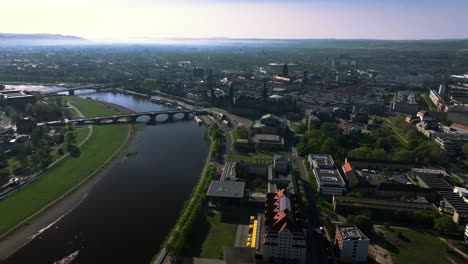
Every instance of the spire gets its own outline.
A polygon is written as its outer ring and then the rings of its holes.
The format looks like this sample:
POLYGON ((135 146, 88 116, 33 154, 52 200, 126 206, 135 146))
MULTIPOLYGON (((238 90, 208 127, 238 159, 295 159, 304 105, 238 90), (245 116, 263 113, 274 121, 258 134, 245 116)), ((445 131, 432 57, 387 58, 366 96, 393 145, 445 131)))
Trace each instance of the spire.
POLYGON ((288 75, 288 66, 286 62, 283 66, 283 77, 287 77, 288 75))

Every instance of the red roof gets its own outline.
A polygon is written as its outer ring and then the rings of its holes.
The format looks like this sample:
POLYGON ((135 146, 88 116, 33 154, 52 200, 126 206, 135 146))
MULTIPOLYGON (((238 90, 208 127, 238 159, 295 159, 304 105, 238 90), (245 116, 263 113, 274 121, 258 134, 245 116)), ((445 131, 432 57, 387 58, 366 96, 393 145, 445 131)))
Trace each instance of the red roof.
POLYGON ((353 170, 350 163, 348 162, 346 162, 344 166, 345 173, 346 172, 351 172, 353 170))

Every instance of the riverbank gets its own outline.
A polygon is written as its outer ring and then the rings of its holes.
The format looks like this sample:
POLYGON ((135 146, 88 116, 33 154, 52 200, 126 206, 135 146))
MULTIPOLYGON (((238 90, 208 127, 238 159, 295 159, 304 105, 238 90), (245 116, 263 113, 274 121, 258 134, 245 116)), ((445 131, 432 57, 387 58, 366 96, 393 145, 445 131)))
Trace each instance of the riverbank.
MULTIPOLYGON (((81 157, 77 159, 68 158, 46 172, 35 182, 0 203, 0 215, 9 217, 6 219, 0 219, 0 231, 1 235, 0 248, 0 261, 4 260, 26 244, 34 237, 38 235, 76 207, 86 198, 89 191, 106 175, 108 170, 123 158, 127 147, 136 131, 130 126, 110 126, 95 126, 93 134, 88 143, 80 148, 81 157), (63 182, 63 177, 67 177, 67 181, 63 182)), ((133 112, 125 107, 112 104, 72 97, 66 97, 87 116, 114 114, 118 112, 126 113, 133 112)))
MULTIPOLYGON (((213 142, 212 138, 210 136, 206 136, 205 139, 209 141, 210 145, 203 169, 200 175, 200 178, 193 189, 190 200, 186 202, 175 224, 160 247, 159 251, 154 256, 150 263, 153 264, 158 264, 163 263, 165 258, 185 239, 184 236, 185 225, 189 226, 193 225, 195 215, 200 213, 200 208, 203 198, 202 198, 212 178, 212 168, 211 164, 212 152, 211 150, 213 142)), ((214 166, 214 172, 216 172, 216 168, 214 166)), ((205 131, 205 135, 209 135, 205 131)))

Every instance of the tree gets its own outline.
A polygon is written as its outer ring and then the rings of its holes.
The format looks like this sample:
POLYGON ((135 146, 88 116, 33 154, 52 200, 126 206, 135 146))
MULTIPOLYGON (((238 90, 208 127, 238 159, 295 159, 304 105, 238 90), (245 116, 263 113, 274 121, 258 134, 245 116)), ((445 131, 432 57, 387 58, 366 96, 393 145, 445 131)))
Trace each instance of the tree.
POLYGON ((18 115, 15 109, 9 106, 8 105, 5 109, 5 113, 8 115, 13 122, 17 122, 16 121, 18 117, 18 115))
POLYGON ((71 148, 70 147, 75 145, 77 141, 77 136, 75 131, 67 131, 64 138, 65 143, 67 146, 67 148, 71 148))
POLYGON ((434 229, 445 234, 450 233, 456 232, 457 230, 457 226, 449 217, 445 216, 441 216, 437 218, 436 218, 434 222, 434 229))
POLYGON ((355 225, 364 233, 368 235, 372 232, 373 228, 373 225, 371 220, 368 216, 364 215, 349 215, 346 219, 346 223, 355 225))
POLYGON ((405 149, 402 149, 398 151, 394 154, 394 160, 401 161, 413 161, 413 152, 405 149))
POLYGON ((336 141, 331 138, 327 138, 323 144, 322 143, 321 149, 321 153, 334 153, 336 143, 334 142, 336 141))
POLYGON ((364 146, 352 150, 348 152, 348 156, 352 158, 356 158, 361 159, 369 158, 370 154, 372 150, 371 148, 364 146))
POLYGON ((382 149, 374 149, 370 154, 370 158, 377 160, 386 160, 387 158, 387 153, 382 149))
POLYGON ((466 158, 468 158, 468 143, 466 143, 462 146, 462 150, 466 158))

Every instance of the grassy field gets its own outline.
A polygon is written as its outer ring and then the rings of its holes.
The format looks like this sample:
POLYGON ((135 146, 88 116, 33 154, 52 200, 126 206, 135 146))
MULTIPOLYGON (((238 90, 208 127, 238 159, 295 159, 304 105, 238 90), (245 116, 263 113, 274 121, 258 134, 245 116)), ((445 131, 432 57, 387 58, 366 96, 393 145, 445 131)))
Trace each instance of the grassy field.
POLYGON ((408 148, 409 144, 408 140, 403 137, 397 130, 391 121, 385 118, 384 121, 384 126, 391 128, 394 134, 396 139, 400 142, 401 145, 407 148, 408 148))
POLYGON ((111 106, 100 102, 95 100, 85 99, 78 97, 68 96, 64 98, 71 104, 76 107, 82 112, 84 116, 88 117, 92 117, 103 116, 113 115, 117 113, 115 109, 111 106))
POLYGON ((208 234, 204 242, 203 241, 200 257, 205 258, 221 259, 223 255, 223 246, 233 246, 235 241, 236 233, 238 225, 230 223, 223 222, 220 214, 214 214, 206 217, 208 222, 210 226, 208 234))
POLYGON ((89 132, 89 128, 78 128, 76 129, 77 135, 77 144, 79 144, 84 141, 84 139, 88 136, 89 132))
MULTIPOLYGON (((92 135, 87 143, 80 148, 80 157, 76 158, 68 157, 55 166, 44 173, 34 182, 21 189, 6 199, 0 202, 0 236, 14 227, 19 223, 32 215, 42 208, 55 200, 81 182, 107 161, 120 147, 124 143, 129 131, 129 126, 123 125, 107 125, 105 126, 95 126, 92 135)), ((98 102, 92 101, 92 104, 86 100, 77 98, 73 98, 73 104, 81 110, 86 115, 93 116, 95 112, 102 114, 113 114, 112 110, 98 102)), ((79 132, 79 138, 85 137, 84 132, 79 132)))
POLYGON ((424 232, 420 232, 409 229, 394 228, 392 232, 382 229, 379 232, 383 233, 387 244, 390 245, 389 251, 392 252, 392 256, 395 261, 393 263, 410 263, 414 264, 437 263, 447 263, 445 256, 447 252, 445 247, 441 241, 434 235, 424 232))
POLYGON ((429 108, 429 110, 436 111, 437 111, 437 109, 433 102, 432 101, 427 94, 421 94, 421 96, 429 108))

